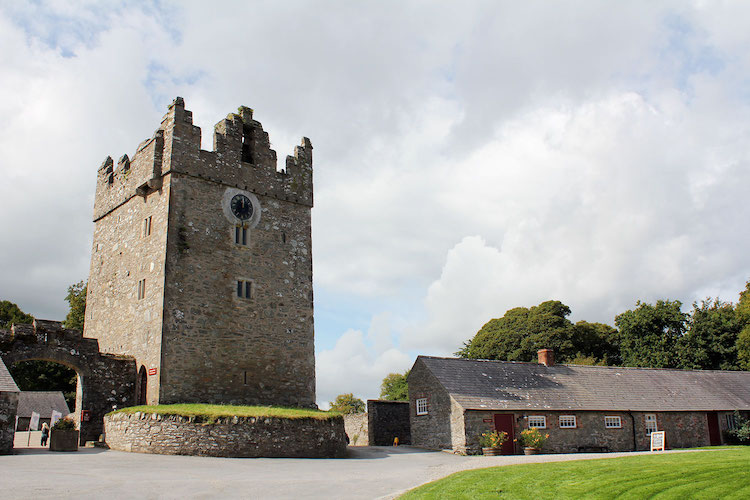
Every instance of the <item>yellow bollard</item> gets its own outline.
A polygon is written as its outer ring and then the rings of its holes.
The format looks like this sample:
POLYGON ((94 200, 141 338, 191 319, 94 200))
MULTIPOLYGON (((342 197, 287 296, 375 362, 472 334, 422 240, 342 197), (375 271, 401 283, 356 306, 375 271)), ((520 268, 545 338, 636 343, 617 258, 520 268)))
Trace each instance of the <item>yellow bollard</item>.
POLYGON ((397 437, 395 437, 393 442, 393 446, 398 446, 399 444, 399 438, 397 437))

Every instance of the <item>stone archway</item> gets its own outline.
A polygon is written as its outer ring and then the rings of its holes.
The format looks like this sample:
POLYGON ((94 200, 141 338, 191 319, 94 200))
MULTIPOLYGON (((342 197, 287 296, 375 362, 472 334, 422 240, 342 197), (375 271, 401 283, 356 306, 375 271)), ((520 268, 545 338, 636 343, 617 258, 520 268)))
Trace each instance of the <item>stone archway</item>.
POLYGON ((81 332, 62 328, 60 322, 40 320, 35 320, 33 325, 14 325, 11 330, 0 330, 0 356, 7 367, 22 361, 41 360, 59 363, 73 368, 78 373, 78 382, 75 417, 79 425, 81 445, 87 441, 96 441, 103 432, 103 416, 114 409, 133 405, 135 397, 136 367, 133 357, 112 355, 100 352, 98 340, 89 338, 83 338, 81 332))

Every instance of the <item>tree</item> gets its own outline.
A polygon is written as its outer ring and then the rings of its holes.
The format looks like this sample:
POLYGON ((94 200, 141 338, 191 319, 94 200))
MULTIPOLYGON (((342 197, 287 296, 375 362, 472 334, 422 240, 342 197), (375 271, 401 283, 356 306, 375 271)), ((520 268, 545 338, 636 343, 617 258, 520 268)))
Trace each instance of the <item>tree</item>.
POLYGON ((733 305, 716 299, 707 298, 699 304, 694 302, 688 325, 688 331, 677 341, 677 348, 679 355, 679 367, 693 369, 733 370, 738 369, 737 343, 742 325, 733 305))
POLYGON ((634 310, 629 310, 615 317, 615 325, 619 329, 620 347, 622 359, 625 366, 668 368, 674 368, 678 366, 678 356, 676 350, 678 340, 685 333, 689 315, 681 312, 681 301, 658 300, 655 305, 638 301, 634 310))
POLYGON ((381 384, 381 391, 380 396, 382 399, 396 401, 404 401, 408 400, 408 385, 407 380, 410 370, 407 370, 404 374, 392 373, 388 374, 383 380, 381 384))
POLYGON ((741 331, 738 335, 737 344, 738 366, 744 370, 750 370, 750 280, 746 284, 746 289, 740 293, 740 298, 735 310, 738 321, 741 327, 741 331))
POLYGON ((569 307, 559 301, 547 301, 530 308, 519 307, 508 310, 503 317, 488 321, 456 354, 461 357, 473 359, 492 359, 512 361, 535 361, 538 349, 549 348, 554 349, 556 358, 560 362, 567 362, 577 358, 593 357, 597 362, 610 358, 617 359, 617 332, 610 326, 598 323, 579 322, 576 326, 566 318, 571 312, 569 307))
POLYGON ((87 282, 81 281, 68 287, 68 293, 65 299, 69 304, 70 309, 63 323, 64 328, 76 329, 82 332, 84 328, 86 302, 87 286, 87 282))
POLYGON ((578 321, 575 325, 574 345, 577 352, 576 359, 590 359, 595 362, 592 364, 605 365, 619 365, 621 362, 619 334, 618 330, 607 324, 594 322, 590 323, 586 321, 578 321))
POLYGON ((330 402, 330 410, 345 414, 364 413, 365 411, 365 404, 361 399, 354 397, 353 393, 349 393, 347 394, 341 394, 337 396, 333 402, 330 402))
POLYGON ((0 329, 9 329, 12 324, 28 324, 32 323, 34 319, 32 315, 24 313, 16 304, 6 300, 0 301, 0 329))

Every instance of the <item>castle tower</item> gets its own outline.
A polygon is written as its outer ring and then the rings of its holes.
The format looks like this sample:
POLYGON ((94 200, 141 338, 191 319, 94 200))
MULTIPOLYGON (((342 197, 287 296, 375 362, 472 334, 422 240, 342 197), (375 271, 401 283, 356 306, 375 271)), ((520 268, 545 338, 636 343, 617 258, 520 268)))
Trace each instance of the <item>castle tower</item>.
POLYGON ((312 145, 306 137, 287 159, 285 171, 276 171, 276 156, 260 123, 254 120, 251 109, 243 107, 214 126, 214 151, 200 150, 201 130, 192 124, 192 115, 179 97, 175 99, 154 135, 140 144, 131 160, 126 154, 115 164, 109 156, 98 171, 94 213, 95 223, 84 336, 97 338, 103 351, 134 356, 139 369, 138 400, 145 403, 202 402, 236 404, 264 404, 315 407, 315 382, 311 238, 312 178, 312 145))

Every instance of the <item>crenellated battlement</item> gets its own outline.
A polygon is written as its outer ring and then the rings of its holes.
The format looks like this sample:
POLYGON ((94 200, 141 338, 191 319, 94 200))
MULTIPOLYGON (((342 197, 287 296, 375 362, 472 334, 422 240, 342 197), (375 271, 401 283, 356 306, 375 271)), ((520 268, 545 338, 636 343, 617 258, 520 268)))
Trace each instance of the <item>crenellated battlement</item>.
POLYGON ((201 129, 193 124, 192 111, 186 110, 183 98, 177 96, 152 137, 141 142, 132 158, 124 154, 115 165, 111 156, 105 159, 98 171, 94 215, 94 222, 135 196, 145 196, 162 188, 164 177, 169 174, 182 174, 253 192, 259 195, 309 206, 313 206, 312 165, 312 144, 306 136, 296 148, 293 155, 287 156, 284 170, 277 170, 277 153, 271 148, 268 133, 264 131, 261 123, 253 118, 253 109, 241 105, 237 113, 231 113, 214 127, 213 151, 200 150, 201 129))

